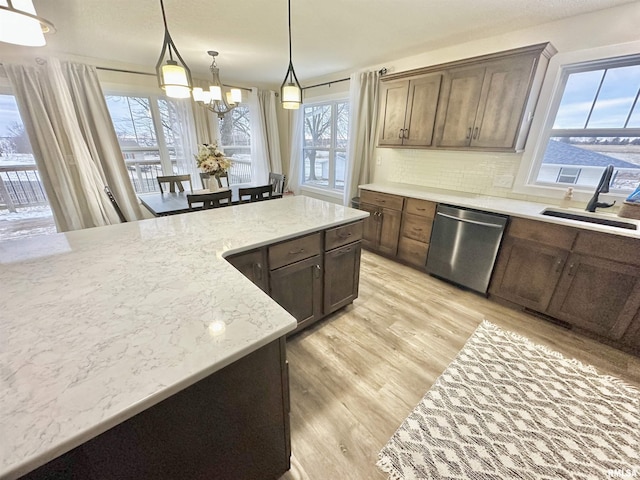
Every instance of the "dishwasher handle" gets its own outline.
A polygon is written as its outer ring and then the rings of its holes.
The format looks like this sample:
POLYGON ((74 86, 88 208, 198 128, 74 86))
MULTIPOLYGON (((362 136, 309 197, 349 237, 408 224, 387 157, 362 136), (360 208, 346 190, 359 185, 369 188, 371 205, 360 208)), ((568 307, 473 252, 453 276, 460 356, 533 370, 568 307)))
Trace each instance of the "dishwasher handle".
POLYGON ((461 218, 447 214, 439 212, 437 212, 436 216, 440 216, 457 221, 465 223, 468 223, 485 227, 501 229, 503 228, 503 225, 477 221, 468 219, 461 218))

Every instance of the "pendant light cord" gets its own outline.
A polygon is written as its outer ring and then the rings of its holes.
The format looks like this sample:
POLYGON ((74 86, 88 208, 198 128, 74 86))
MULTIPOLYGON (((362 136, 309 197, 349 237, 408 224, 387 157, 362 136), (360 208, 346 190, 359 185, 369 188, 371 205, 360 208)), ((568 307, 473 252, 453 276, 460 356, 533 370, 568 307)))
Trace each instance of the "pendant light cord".
MULTIPOLYGON (((290 68, 292 64, 292 51, 291 30, 291 0, 288 0, 288 24, 289 44, 289 50, 290 68)), ((291 78, 291 73, 290 76, 291 78)))

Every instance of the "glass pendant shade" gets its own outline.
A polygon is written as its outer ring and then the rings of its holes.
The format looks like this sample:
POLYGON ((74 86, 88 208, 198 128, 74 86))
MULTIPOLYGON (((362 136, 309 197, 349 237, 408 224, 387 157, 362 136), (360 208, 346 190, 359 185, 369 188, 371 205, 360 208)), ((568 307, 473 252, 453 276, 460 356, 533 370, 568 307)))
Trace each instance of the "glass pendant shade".
POLYGON ((202 88, 198 87, 194 87, 192 91, 193 99, 195 101, 199 102, 203 102, 204 100, 203 93, 204 93, 202 88))
POLYGON ((301 90, 296 84, 290 83, 281 87, 281 101, 283 108, 288 109, 298 109, 301 103, 301 90))
POLYGON ((232 88, 230 91, 232 103, 241 103, 242 101, 242 92, 240 89, 236 88, 232 88))
POLYGON ((222 91, 220 86, 218 85, 211 85, 210 88, 211 96, 212 100, 216 100, 218 101, 222 100, 222 91))
POLYGON ((18 45, 39 47, 46 44, 44 33, 55 30, 51 23, 37 16, 32 0, 0 0, 0 42, 4 42, 18 45))
POLYGON ((168 61, 167 64, 162 66, 162 87, 165 91, 167 96, 173 98, 189 98, 191 89, 188 81, 186 69, 174 62, 168 61))

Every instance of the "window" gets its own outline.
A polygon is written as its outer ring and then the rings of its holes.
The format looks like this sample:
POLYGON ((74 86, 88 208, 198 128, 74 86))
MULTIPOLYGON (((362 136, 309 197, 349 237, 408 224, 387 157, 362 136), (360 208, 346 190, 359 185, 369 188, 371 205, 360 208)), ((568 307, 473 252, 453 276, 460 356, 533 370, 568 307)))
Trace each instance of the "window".
POLYGON ((552 125, 549 131, 546 149, 537 173, 536 183, 541 185, 564 184, 570 183, 587 188, 595 188, 606 166, 612 164, 615 168, 611 186, 612 191, 622 193, 633 190, 640 181, 640 56, 631 56, 568 66, 563 71, 561 95, 552 125))
POLYGON ((303 184, 327 189, 338 190, 344 190, 346 163, 346 151, 348 138, 349 103, 343 100, 309 105, 304 105, 303 162, 303 184))
POLYGON ((251 137, 250 114, 249 107, 245 106, 238 106, 225 115, 222 119, 218 121, 219 129, 220 146, 226 156, 232 158, 232 166, 229 172, 229 184, 236 184, 251 183, 251 137))
POLYGON ((192 144, 188 132, 191 127, 191 114, 185 111, 185 104, 166 98, 153 95, 144 96, 124 95, 105 95, 107 104, 123 155, 128 172, 136 193, 150 192, 158 190, 157 175, 190 174, 195 167, 190 163, 195 163, 191 155, 192 144))
POLYGON ((19 113, 15 98, 12 94, 0 94, 0 239, 5 239, 56 233, 56 227, 35 161, 29 139, 19 113))

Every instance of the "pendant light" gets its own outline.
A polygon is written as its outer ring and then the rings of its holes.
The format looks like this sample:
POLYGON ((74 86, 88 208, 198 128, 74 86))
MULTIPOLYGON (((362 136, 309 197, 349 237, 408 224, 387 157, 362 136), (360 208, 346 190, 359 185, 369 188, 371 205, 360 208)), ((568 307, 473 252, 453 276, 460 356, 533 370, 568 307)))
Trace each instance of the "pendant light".
POLYGON ((194 101, 199 102, 214 113, 216 113, 221 120, 226 113, 238 106, 242 99, 242 91, 238 88, 232 88, 223 95, 223 85, 219 76, 219 69, 216 63, 216 57, 219 52, 211 50, 207 52, 213 59, 210 69, 212 76, 212 82, 208 91, 198 87, 193 88, 193 97, 194 101))
POLYGON ((292 62, 291 26, 291 9, 290 0, 288 0, 288 21, 289 43, 289 64, 288 69, 281 87, 281 103, 284 109, 298 109, 302 101, 302 89, 295 73, 292 62))
POLYGON ((52 23, 38 16, 37 16, 32 0, 0 0, 0 42, 4 42, 24 46, 44 46, 46 42, 44 37, 44 33, 55 32, 55 28, 52 23))
POLYGON ((159 85, 165 92, 168 97, 175 98, 186 98, 190 97, 192 86, 191 72, 179 53, 170 35, 168 30, 163 0, 160 0, 161 7, 164 25, 164 41, 160 56, 156 65, 156 69, 159 85), (168 51, 168 57, 165 65, 161 65, 168 51), (179 62, 174 60, 174 53, 179 62))

